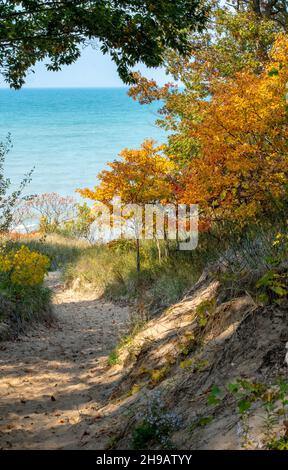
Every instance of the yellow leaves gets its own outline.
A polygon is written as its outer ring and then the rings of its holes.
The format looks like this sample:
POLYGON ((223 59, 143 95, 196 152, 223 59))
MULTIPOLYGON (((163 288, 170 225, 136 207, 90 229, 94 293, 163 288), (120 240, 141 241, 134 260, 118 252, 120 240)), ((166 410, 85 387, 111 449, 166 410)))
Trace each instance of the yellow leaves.
POLYGON ((163 155, 164 146, 155 146, 154 140, 145 140, 140 149, 125 149, 121 151, 119 160, 108 163, 110 170, 103 170, 98 176, 100 183, 93 191, 88 189, 77 190, 82 196, 102 203, 109 204, 115 197, 119 197, 123 203, 135 203, 140 204, 165 201, 171 197, 172 190, 171 185, 167 177, 174 167, 174 163, 163 155))
POLYGON ((212 212, 214 216, 238 218, 255 217, 258 213, 269 208, 274 198, 283 198, 286 193, 288 170, 287 165, 288 143, 287 110, 284 98, 287 91, 286 84, 288 80, 288 38, 284 35, 278 35, 271 56, 271 60, 266 69, 259 76, 247 70, 236 73, 234 78, 221 81, 216 80, 212 87, 213 93, 210 101, 199 107, 202 118, 190 133, 201 143, 201 154, 192 160, 183 177, 182 185, 184 189, 181 200, 186 203, 199 203, 206 213, 212 212), (266 73, 272 68, 277 69, 277 73, 266 73))
MULTIPOLYGON (((180 202, 190 204, 199 204, 205 218, 231 218, 241 220, 253 217, 272 208, 276 199, 282 199, 287 196, 287 164, 288 144, 287 103, 284 98, 288 93, 288 35, 278 34, 270 54, 269 64, 267 53, 260 65, 259 56, 253 67, 244 61, 227 74, 220 73, 208 47, 206 53, 199 49, 199 59, 190 64, 191 74, 186 75, 186 83, 192 87, 190 93, 171 92, 168 85, 162 89, 157 88, 156 83, 137 76, 137 83, 131 93, 134 97, 139 96, 141 101, 165 98, 166 123, 170 120, 168 127, 174 132, 170 137, 169 158, 165 156, 165 146, 156 146, 152 140, 146 140, 139 149, 124 149, 120 154, 120 158, 108 164, 108 168, 99 174, 99 185, 92 190, 88 189, 78 190, 82 196, 109 205, 116 196, 125 204, 130 203, 143 204, 157 202, 180 202), (199 73, 199 77, 207 78, 210 100, 205 100, 205 90, 195 92, 195 74, 199 73)), ((262 28, 251 19, 242 17, 239 21, 253 29, 239 32, 238 25, 234 32, 244 37, 258 37, 258 32, 252 28, 262 28)), ((273 31, 268 28, 267 34, 263 31, 265 41, 270 41, 273 31)), ((223 62, 223 52, 221 48, 216 51, 223 62)))
POLYGON ((286 244, 288 249, 288 235, 284 233, 280 232, 278 232, 275 237, 274 242, 273 240, 272 246, 275 247, 282 244, 284 246, 286 244))
MULTIPOLYGON (((278 65, 286 64, 286 68, 287 67, 288 47, 288 41, 287 34, 283 33, 279 33, 276 37, 271 53, 271 61, 278 63, 278 65)), ((271 63, 268 68, 269 70, 271 67, 271 63)))
POLYGON ((1 253, 0 260, 0 272, 2 272, 6 273, 10 271, 12 269, 13 265, 13 261, 11 257, 7 255, 6 256, 2 254, 1 253))
POLYGON ((9 273, 9 277, 12 284, 24 286, 31 286, 43 283, 45 273, 46 275, 50 263, 48 257, 37 252, 32 251, 27 247, 23 245, 19 250, 12 250, 6 253, 2 253, 0 257, 0 272, 9 273))

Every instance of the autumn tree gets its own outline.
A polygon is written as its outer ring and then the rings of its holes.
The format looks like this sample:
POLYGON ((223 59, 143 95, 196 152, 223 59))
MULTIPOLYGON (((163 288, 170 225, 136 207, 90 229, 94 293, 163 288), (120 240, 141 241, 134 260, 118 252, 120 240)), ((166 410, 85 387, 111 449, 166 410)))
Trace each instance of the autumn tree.
POLYGON ((211 28, 200 35, 194 33, 190 38, 190 56, 183 57, 172 51, 166 52, 165 61, 167 72, 174 77, 175 81, 181 81, 181 86, 169 83, 161 87, 157 86, 156 80, 149 80, 138 73, 134 74, 135 84, 130 89, 129 94, 141 103, 150 103, 155 100, 161 100, 162 106, 157 123, 168 132, 169 146, 167 150, 177 160, 180 167, 184 166, 193 156, 198 154, 199 146, 191 132, 199 119, 199 104, 204 100, 209 100, 213 94, 215 82, 224 82, 239 72, 248 70, 257 75, 262 73, 269 58, 269 54, 276 35, 284 29, 278 22, 266 17, 258 17, 252 8, 239 9, 228 6, 215 0, 210 19, 211 28))
POLYGON ((58 1, 50 0, 7 0, 0 2, 0 69, 5 79, 12 87, 17 88, 22 86, 28 71, 36 62, 48 59, 47 69, 57 71, 64 65, 69 65, 79 58, 82 47, 90 43, 104 54, 109 54, 116 64, 120 77, 126 82, 131 79, 130 68, 140 61, 151 67, 157 67, 163 63, 163 50, 170 47, 182 54, 187 54, 189 43, 188 39, 191 31, 202 30, 206 22, 208 9, 204 0, 118 0, 72 0, 58 1))
POLYGON ((199 111, 201 119, 191 132, 200 145, 199 154, 193 158, 183 174, 183 193, 181 199, 185 202, 199 203, 202 209, 207 212, 214 218, 232 218, 247 222, 253 218, 270 213, 287 203, 288 164, 287 166, 288 146, 287 107, 286 99, 288 76, 288 37, 279 33, 264 71, 259 75, 243 71, 237 73, 232 79, 215 83, 211 100, 202 102, 199 111))
POLYGON ((260 18, 267 18, 271 19, 281 25, 287 32, 288 28, 288 6, 286 0, 233 0, 232 4, 237 11, 252 11, 260 18))
MULTIPOLYGON (((120 159, 116 160, 108 164, 110 170, 103 170, 98 176, 100 183, 92 190, 85 188, 77 191, 84 197, 110 207, 116 197, 120 198, 121 202, 125 204, 136 204, 141 207, 147 204, 166 202, 170 200, 172 196, 172 188, 168 176, 174 165, 163 154, 164 146, 156 146, 154 140, 146 140, 139 149, 124 149, 120 154, 120 159)), ((140 270, 140 235, 137 231, 136 236, 137 267, 138 273, 140 270)), ((129 214, 125 216, 129 218, 129 214)))
POLYGON ((184 84, 184 90, 169 84, 159 88, 156 82, 136 75, 136 85, 131 88, 130 95, 144 103, 148 103, 156 99, 165 101, 158 124, 170 131, 167 152, 175 164, 174 179, 175 195, 179 201, 187 203, 199 203, 203 214, 213 219, 226 218, 243 221, 269 212, 285 202, 287 191, 287 118, 285 101, 287 74, 286 35, 284 26, 277 19, 277 15, 265 15, 261 5, 261 14, 256 13, 254 7, 245 2, 245 8, 235 4, 235 10, 216 3, 211 30, 204 35, 191 37, 191 57, 184 59, 172 52, 167 57, 167 70, 184 84))

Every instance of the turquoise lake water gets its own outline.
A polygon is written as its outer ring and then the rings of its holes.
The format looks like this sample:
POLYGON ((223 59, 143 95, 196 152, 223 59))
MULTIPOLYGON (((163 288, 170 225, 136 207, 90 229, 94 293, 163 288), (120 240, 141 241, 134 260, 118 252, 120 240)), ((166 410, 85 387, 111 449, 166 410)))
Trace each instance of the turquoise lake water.
POLYGON ((93 187, 97 181, 95 175, 105 167, 106 162, 115 159, 123 147, 137 148, 145 138, 152 138, 160 142, 165 142, 165 133, 155 125, 159 103, 143 107, 128 97, 126 89, 97 89, 44 89, 0 90, 0 142, 10 131, 14 147, 6 159, 6 175, 10 177, 14 187, 31 168, 35 166, 32 181, 25 192, 32 194, 55 191, 63 195, 75 195, 74 190, 79 187, 93 187))

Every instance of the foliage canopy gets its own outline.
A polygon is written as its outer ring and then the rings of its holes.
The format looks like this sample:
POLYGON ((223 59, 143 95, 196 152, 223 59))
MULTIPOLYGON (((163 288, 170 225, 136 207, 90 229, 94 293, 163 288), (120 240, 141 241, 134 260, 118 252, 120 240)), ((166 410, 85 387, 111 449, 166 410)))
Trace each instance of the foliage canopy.
POLYGON ((171 48, 184 55, 189 49, 189 33, 194 30, 201 30, 204 26, 208 9, 203 0, 127 0, 64 0, 39 0, 0 1, 0 69, 6 80, 12 87, 18 88, 23 85, 27 72, 39 60, 49 59, 48 70, 58 71, 62 66, 71 64, 80 56, 82 47, 91 42, 105 54, 109 53, 117 66, 120 77, 126 82, 131 79, 129 69, 140 61, 151 67, 156 67, 163 63, 163 51, 167 48, 171 48))

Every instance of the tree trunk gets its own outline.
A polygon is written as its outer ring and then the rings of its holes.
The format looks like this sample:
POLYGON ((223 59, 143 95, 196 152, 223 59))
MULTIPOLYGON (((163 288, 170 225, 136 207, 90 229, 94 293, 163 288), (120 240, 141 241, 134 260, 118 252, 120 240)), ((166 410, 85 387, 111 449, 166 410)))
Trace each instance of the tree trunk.
POLYGON ((178 208, 178 204, 176 204, 176 249, 178 252, 180 248, 179 241, 179 222, 178 217, 179 213, 178 208))
POLYGON ((156 242, 158 253, 158 259, 160 263, 161 261, 161 247, 160 242, 158 238, 156 238, 156 242))
POLYGON ((136 240, 136 258, 137 272, 140 273, 141 266, 140 263, 140 241, 138 237, 136 240))
POLYGON ((252 4, 253 6, 253 11, 254 11, 256 15, 260 16, 261 14, 261 9, 260 0, 253 0, 252 4))

